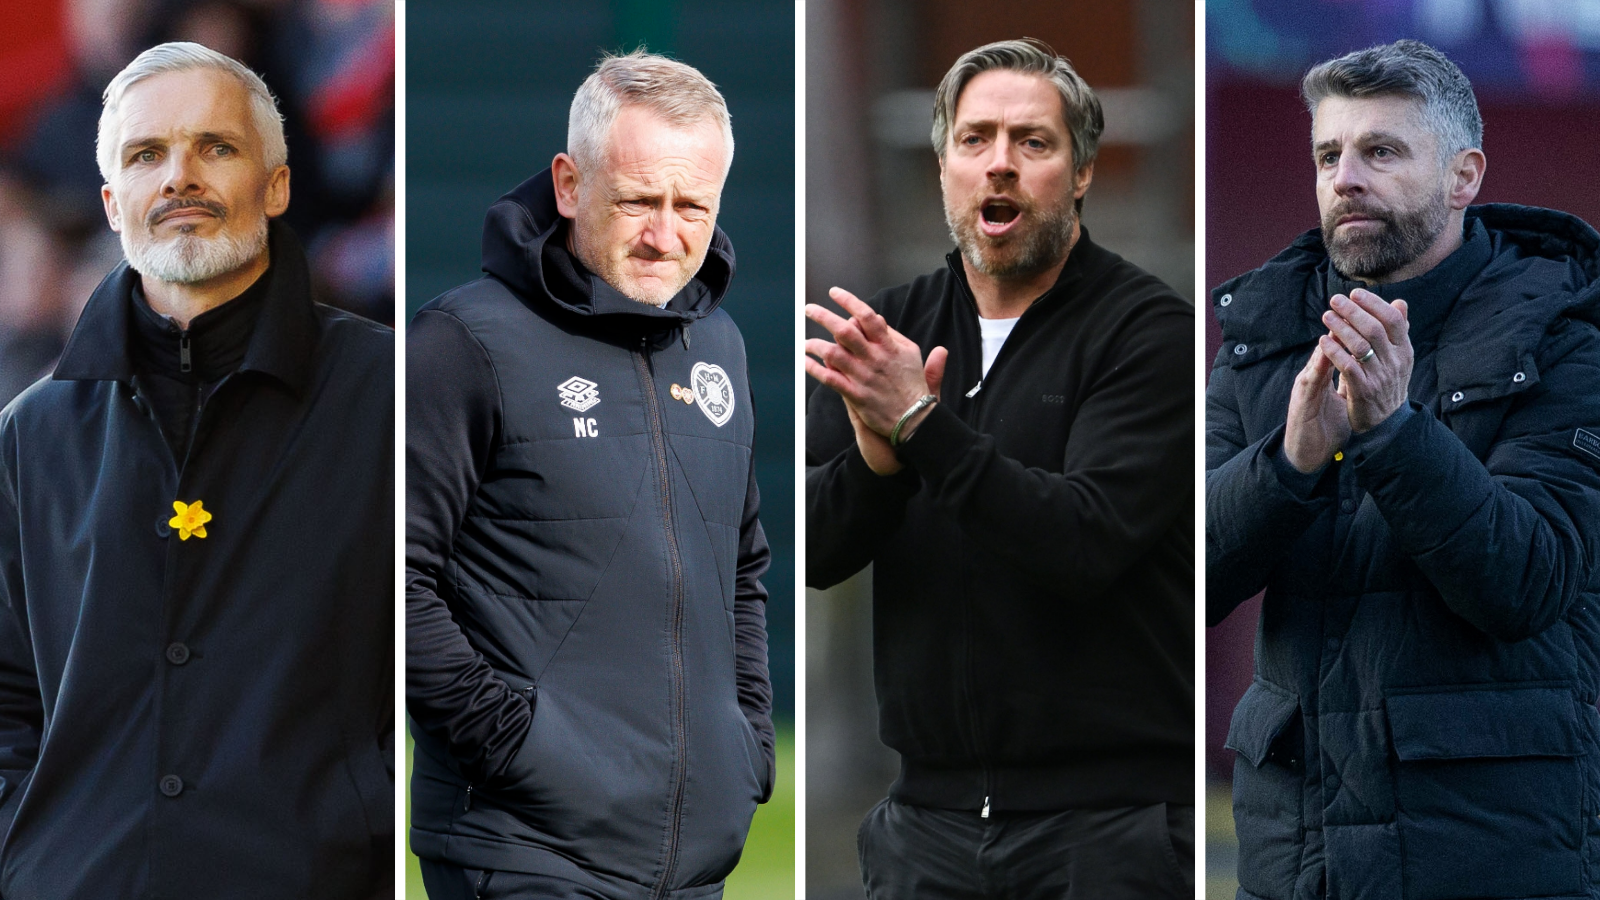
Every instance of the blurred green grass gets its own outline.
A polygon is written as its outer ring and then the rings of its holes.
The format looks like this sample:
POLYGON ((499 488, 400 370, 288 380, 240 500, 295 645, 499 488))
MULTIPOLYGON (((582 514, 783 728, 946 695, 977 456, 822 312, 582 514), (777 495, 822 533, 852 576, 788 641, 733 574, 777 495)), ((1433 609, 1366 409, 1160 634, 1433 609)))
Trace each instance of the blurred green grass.
MULTIPOLYGON (((795 897, 795 819, 797 795, 795 781, 795 745, 792 727, 779 729, 777 748, 777 783, 772 800, 758 808, 740 863, 727 881, 724 900, 780 900, 795 897)), ((410 900, 426 899, 417 858, 407 850, 406 897, 410 900)), ((406 776, 409 784, 412 746, 408 736, 406 751, 406 776)), ((410 822, 409 793, 405 821, 410 822)))

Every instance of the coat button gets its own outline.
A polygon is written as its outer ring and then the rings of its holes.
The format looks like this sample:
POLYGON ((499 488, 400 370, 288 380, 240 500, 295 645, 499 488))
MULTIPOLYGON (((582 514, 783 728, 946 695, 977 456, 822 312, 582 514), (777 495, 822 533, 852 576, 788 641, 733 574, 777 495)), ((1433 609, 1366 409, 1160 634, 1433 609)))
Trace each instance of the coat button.
POLYGON ((171 517, 163 513, 157 520, 155 527, 156 534, 163 539, 168 538, 171 534, 171 528, 169 521, 171 517))
POLYGON ((1324 785, 1328 791, 1337 791, 1340 785, 1340 779, 1337 773, 1329 773, 1324 780, 1324 785))
POLYGON ((1233 299, 1231 294, 1223 294, 1219 300, 1219 305, 1226 307, 1230 305, 1233 299))
POLYGON ((168 797, 176 797, 184 790, 184 784, 182 780, 179 776, 169 774, 161 778, 159 784, 159 788, 162 794, 168 797))
POLYGON ((1526 377, 1524 372, 1519 371, 1514 374, 1512 379, 1514 383, 1521 383, 1525 381, 1526 377))
POLYGON ((1354 499, 1346 498, 1341 501, 1340 506, 1341 512, 1347 514, 1355 512, 1356 505, 1354 499))
POLYGON ((1236 345, 1233 351, 1236 356, 1242 356, 1247 352, 1248 348, 1246 344, 1241 343, 1236 345))
POLYGON ((190 658, 190 650, 184 643, 178 642, 170 643, 166 650, 166 659, 172 664, 176 666, 184 665, 190 658))

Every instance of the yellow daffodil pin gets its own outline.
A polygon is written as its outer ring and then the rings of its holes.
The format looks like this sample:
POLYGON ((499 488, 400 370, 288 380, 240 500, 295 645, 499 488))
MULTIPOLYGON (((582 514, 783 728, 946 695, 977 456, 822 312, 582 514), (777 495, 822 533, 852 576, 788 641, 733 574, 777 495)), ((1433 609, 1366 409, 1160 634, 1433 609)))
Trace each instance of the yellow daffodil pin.
POLYGON ((205 524, 213 518, 211 513, 203 509, 201 500, 197 500, 190 504, 175 500, 172 505, 176 514, 169 521, 169 526, 177 529, 181 540, 187 541, 191 535, 202 539, 207 536, 205 524))

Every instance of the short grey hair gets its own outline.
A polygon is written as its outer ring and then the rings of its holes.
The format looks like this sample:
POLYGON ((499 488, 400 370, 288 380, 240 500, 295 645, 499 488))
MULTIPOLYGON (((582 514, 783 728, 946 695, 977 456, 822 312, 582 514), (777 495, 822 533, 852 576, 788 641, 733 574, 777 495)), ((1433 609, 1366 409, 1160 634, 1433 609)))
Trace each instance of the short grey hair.
POLYGON ((942 161, 946 155, 950 132, 960 96, 969 82, 984 71, 1005 70, 1045 77, 1057 90, 1061 99, 1064 122, 1071 134, 1074 170, 1079 171, 1095 162, 1100 137, 1104 129, 1103 111, 1099 99, 1066 58, 1059 55, 1047 44, 1033 37, 992 43, 964 53, 945 75, 936 91, 931 139, 935 150, 942 161))
POLYGON ((623 106, 638 105, 682 129, 710 121, 720 128, 726 149, 724 178, 732 161, 734 149, 731 119, 725 100, 714 84, 694 67, 641 49, 622 55, 606 54, 575 94, 569 112, 567 150, 582 171, 602 166, 607 155, 611 129, 623 106))
POLYGON ((197 43, 189 42, 168 42, 142 52, 109 82, 102 96, 103 107, 99 122, 96 148, 98 165, 103 178, 109 183, 118 169, 115 131, 120 121, 120 108, 126 92, 134 84, 156 75, 203 69, 219 70, 235 77, 247 89, 254 126, 263 144, 264 162, 269 171, 287 163, 287 151, 282 118, 276 100, 260 76, 238 61, 197 43))
POLYGON ((1361 98, 1381 96, 1403 96, 1417 101, 1425 126, 1436 137, 1441 167, 1462 150, 1482 149, 1483 123, 1472 85, 1460 69, 1441 52, 1422 42, 1408 39, 1360 50, 1319 64, 1307 72, 1302 81, 1302 97, 1314 120, 1318 104, 1327 97, 1361 98))

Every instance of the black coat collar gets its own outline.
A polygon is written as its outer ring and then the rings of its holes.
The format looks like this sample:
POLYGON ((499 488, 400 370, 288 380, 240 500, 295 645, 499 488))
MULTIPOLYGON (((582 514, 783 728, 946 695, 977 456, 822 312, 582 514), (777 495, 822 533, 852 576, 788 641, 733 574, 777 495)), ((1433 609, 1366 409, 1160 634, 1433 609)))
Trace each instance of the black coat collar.
MULTIPOLYGON (((299 394, 308 385, 319 329, 312 300, 309 268, 302 248, 290 228, 275 219, 269 229, 271 268, 262 278, 271 279, 256 326, 238 372, 255 371, 274 377, 299 394)), ((135 372, 131 343, 134 311, 132 291, 140 276, 124 261, 103 279, 89 299, 53 373, 52 379, 131 382, 135 372)))

